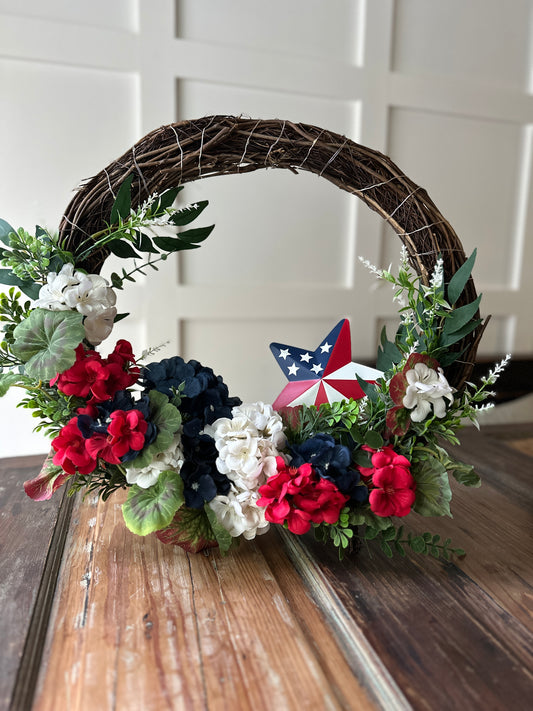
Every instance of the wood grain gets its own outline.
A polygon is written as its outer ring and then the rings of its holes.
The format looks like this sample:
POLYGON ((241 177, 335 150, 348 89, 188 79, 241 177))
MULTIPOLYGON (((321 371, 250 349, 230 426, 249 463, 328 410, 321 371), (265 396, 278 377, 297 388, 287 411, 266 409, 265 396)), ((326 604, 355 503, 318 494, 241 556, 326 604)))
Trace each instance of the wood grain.
MULTIPOLYGON (((243 545, 233 554, 222 559, 218 553, 190 556, 178 548, 161 544, 155 537, 139 538, 126 531, 121 520, 120 499, 102 504, 92 500, 77 503, 60 578, 34 711, 57 710, 57 698, 64 699, 62 708, 71 710, 128 708, 157 709, 341 709, 354 702, 362 711, 372 708, 363 689, 351 675, 341 653, 300 584, 295 597, 304 607, 307 626, 303 629, 276 577, 283 577, 285 587, 297 585, 297 575, 272 569, 257 544, 243 545), (320 655, 309 638, 309 629, 324 634, 324 652, 320 655)), ((260 544, 266 551, 279 546, 275 533, 260 544)), ((272 550, 271 561, 287 569, 289 561, 272 550)))
POLYGON ((356 558, 339 563, 333 552, 310 539, 291 539, 287 549, 317 600, 329 595, 329 621, 362 679, 373 677, 391 697, 391 704, 401 702, 380 667, 372 666, 374 654, 413 709, 524 709, 529 707, 533 685, 533 636, 532 631, 533 575, 531 562, 533 558, 531 487, 525 492, 525 480, 532 472, 532 461, 495 436, 496 431, 490 430, 484 434, 468 430, 463 437, 465 444, 455 454, 474 465, 485 480, 481 489, 467 490, 455 485, 452 506, 454 520, 418 518, 413 525, 418 533, 428 529, 452 537, 455 543, 468 551, 465 559, 448 564, 413 554, 406 559, 389 560, 379 551, 361 551, 356 558), (356 643, 361 636, 366 644, 356 643))
POLYGON ((23 488, 23 481, 38 475, 44 456, 37 456, 3 459, 0 463, 0 637, 2 641, 0 671, 0 708, 28 708, 27 703, 31 698, 39 665, 42 648, 42 638, 45 633, 61 555, 61 526, 56 529, 62 501, 61 494, 49 501, 37 504, 27 497, 23 488), (59 558, 47 555, 56 530, 54 550, 58 551, 59 558))

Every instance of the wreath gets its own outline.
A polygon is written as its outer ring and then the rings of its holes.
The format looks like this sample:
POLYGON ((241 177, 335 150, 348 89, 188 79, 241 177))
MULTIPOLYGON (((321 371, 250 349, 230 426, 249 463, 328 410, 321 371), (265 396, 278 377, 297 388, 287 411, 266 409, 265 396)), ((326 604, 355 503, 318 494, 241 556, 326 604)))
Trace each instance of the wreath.
POLYGON ((51 451, 38 477, 24 483, 27 495, 40 502, 69 481, 69 494, 83 489, 106 499, 120 488, 129 490, 122 510, 126 526, 137 535, 156 534, 160 540, 194 551, 217 546, 225 553, 242 538, 251 540, 276 523, 298 536, 312 530, 317 538, 334 545, 341 556, 359 540, 376 540, 387 555, 405 555, 405 548, 446 559, 465 552, 431 532, 404 533, 403 519, 413 511, 424 516, 450 516, 450 475, 465 486, 480 486, 473 468, 450 457, 442 443, 458 444, 456 433, 466 419, 476 423, 508 356, 475 385, 468 381, 484 325, 471 275, 476 253, 466 258, 458 237, 425 192, 413 183, 384 155, 317 127, 277 120, 263 121, 216 116, 165 126, 147 135, 128 152, 79 188, 55 234, 37 226, 34 235, 0 220, 0 281, 11 286, 0 298, 3 339, 0 349, 0 397, 12 386, 26 390, 21 406, 32 409, 39 429, 51 436, 51 451), (207 200, 176 208, 176 198, 188 181, 215 175, 249 172, 264 167, 312 171, 358 197, 385 218, 404 243, 396 273, 366 264, 377 277, 392 284, 401 321, 392 341, 382 330, 375 369, 351 362, 349 323, 341 320, 315 349, 276 343, 270 349, 289 381, 273 405, 260 402, 244 404, 209 367, 176 356, 151 361, 158 347, 136 357, 130 343, 121 339, 104 355, 97 349, 118 322, 117 292, 175 252, 198 248, 214 227, 189 227, 205 211, 207 200), (98 273, 109 253, 129 262, 107 280, 98 273))

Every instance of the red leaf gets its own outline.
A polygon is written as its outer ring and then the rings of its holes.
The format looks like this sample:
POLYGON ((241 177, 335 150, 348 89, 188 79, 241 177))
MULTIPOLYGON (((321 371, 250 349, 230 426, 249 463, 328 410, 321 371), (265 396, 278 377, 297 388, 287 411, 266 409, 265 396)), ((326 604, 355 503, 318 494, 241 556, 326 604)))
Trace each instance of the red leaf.
POLYGON ((201 534, 197 522, 203 515, 203 511, 197 511, 183 508, 179 510, 175 515, 170 525, 166 528, 155 532, 156 537, 164 544, 177 545, 189 553, 197 553, 205 549, 217 547, 219 543, 213 538, 208 538, 201 534))
POLYGON ((49 500, 57 489, 60 488, 71 475, 65 472, 61 469, 53 465, 52 459, 55 452, 51 452, 47 457, 39 474, 33 479, 24 482, 24 488, 27 495, 35 501, 40 501, 49 500))
POLYGON ((399 436, 403 436, 408 431, 410 424, 410 418, 407 410, 401 406, 397 406, 387 411, 386 418, 386 425, 392 435, 399 436))
POLYGON ((392 399, 395 404, 399 406, 403 406, 403 399, 405 395, 407 387, 407 380, 403 372, 400 372, 393 376, 390 382, 389 387, 389 391, 392 399))
POLYGON ((438 361, 426 354, 416 353, 412 353, 409 357, 403 369, 403 372, 414 368, 417 363, 423 363, 429 368, 433 369, 437 369, 439 365, 438 361))

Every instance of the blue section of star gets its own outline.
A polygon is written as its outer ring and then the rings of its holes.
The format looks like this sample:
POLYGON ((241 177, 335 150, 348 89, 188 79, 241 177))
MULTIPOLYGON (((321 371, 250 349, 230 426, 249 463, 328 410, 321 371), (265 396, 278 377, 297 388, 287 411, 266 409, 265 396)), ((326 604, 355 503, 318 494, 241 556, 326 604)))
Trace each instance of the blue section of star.
POLYGON ((341 320, 335 327, 323 340, 317 348, 313 351, 279 343, 271 343, 269 347, 289 382, 321 379, 330 359, 341 330, 344 320, 341 320))

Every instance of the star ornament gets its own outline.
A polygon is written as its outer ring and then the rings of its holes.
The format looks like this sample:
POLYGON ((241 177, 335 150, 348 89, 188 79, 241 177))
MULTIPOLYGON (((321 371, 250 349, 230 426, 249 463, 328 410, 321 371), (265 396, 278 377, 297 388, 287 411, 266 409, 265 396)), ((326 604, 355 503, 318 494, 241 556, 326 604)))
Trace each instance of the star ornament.
POLYGON ((270 348, 279 365, 289 381, 273 404, 274 409, 304 405, 317 405, 336 402, 346 399, 362 399, 364 393, 357 381, 357 377, 373 384, 384 372, 351 361, 351 348, 350 325, 348 319, 342 319, 314 351, 299 348, 277 343, 270 344, 270 348))

